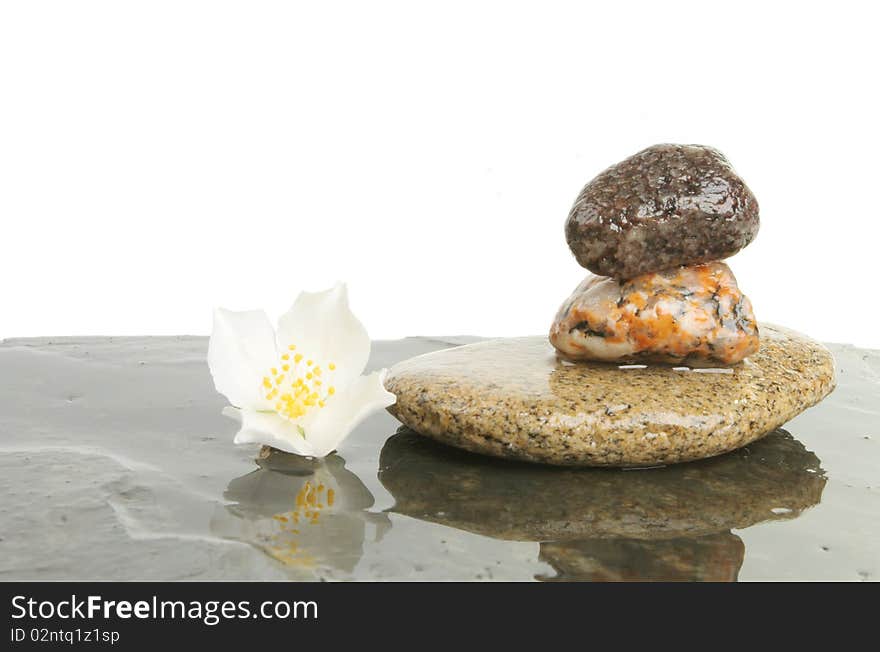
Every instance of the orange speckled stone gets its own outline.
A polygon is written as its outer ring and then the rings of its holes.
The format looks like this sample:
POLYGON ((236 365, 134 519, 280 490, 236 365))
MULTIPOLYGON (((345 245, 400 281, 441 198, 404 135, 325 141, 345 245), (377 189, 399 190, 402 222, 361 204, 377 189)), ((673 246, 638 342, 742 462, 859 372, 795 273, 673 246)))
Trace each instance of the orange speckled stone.
POLYGON ((590 360, 606 362, 660 362, 683 365, 736 364, 759 349, 759 334, 751 303, 739 289, 735 278, 726 263, 715 262, 709 264, 682 267, 658 273, 645 274, 628 281, 619 281, 609 278, 588 276, 562 305, 550 329, 549 341, 565 357, 575 360, 590 360))
POLYGON ((453 446, 493 456, 568 466, 648 466, 702 459, 734 450, 767 434, 828 395, 835 387, 834 360, 826 348, 803 335, 763 323, 761 351, 735 366, 717 369, 687 369, 659 365, 623 368, 607 363, 572 363, 559 359, 544 336, 492 340, 419 356, 395 365, 390 371, 385 386, 397 396, 397 403, 389 409, 399 420, 417 432, 453 446))

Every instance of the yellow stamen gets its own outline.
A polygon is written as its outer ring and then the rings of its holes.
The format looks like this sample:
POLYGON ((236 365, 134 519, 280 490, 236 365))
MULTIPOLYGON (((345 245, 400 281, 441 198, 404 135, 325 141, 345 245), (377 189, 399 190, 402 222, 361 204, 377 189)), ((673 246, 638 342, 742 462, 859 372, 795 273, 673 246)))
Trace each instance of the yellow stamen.
MULTIPOLYGON (((293 363, 284 362, 280 364, 281 372, 275 367, 271 367, 271 376, 262 377, 262 386, 269 391, 264 394, 266 399, 273 402, 276 412, 282 417, 290 421, 296 422, 307 414, 312 408, 324 408, 329 397, 335 394, 335 387, 330 386, 325 389, 320 377, 324 375, 324 369, 312 359, 306 359, 307 368, 304 374, 299 374, 293 365, 304 360, 304 356, 298 353, 294 354, 283 353, 280 357, 280 361, 288 361, 293 357, 293 363)), ((307 432, 297 422, 296 426, 303 437, 307 437, 307 432)), ((333 362, 325 367, 330 373, 337 367, 333 362)), ((293 350, 296 346, 290 345, 288 349, 293 350)))

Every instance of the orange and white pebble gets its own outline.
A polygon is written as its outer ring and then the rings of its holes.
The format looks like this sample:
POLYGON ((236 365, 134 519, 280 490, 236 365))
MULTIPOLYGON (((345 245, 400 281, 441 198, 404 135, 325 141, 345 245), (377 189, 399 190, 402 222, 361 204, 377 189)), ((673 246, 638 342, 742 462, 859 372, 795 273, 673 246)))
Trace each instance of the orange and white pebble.
POLYGON ((658 362, 696 365, 716 363, 736 364, 759 349, 758 326, 749 300, 739 289, 735 278, 727 265, 719 261, 641 275, 625 281, 589 275, 562 305, 550 329, 550 342, 565 357, 573 360, 658 362))

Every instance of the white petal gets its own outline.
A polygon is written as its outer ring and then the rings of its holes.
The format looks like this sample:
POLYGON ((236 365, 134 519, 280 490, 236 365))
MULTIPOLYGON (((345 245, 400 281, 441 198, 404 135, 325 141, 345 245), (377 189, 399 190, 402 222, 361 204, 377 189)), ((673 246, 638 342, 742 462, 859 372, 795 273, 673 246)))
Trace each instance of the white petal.
POLYGON ((373 412, 394 404, 397 398, 385 389, 384 384, 386 369, 368 375, 358 377, 341 393, 329 399, 325 408, 317 410, 314 418, 306 428, 306 438, 312 446, 316 456, 324 457, 336 449, 339 445, 357 425, 373 412))
POLYGON ((238 422, 239 424, 242 421, 241 410, 237 408, 230 406, 226 406, 221 410, 221 414, 238 422))
POLYGON ((256 443, 268 445, 283 451, 305 456, 317 456, 313 445, 303 437, 296 425, 272 412, 260 412, 249 410, 241 410, 242 425, 233 442, 237 444, 250 443, 256 443))
POLYGON ((261 390, 261 379, 276 360, 275 335, 269 319, 263 311, 247 311, 237 312, 218 308, 214 313, 213 329, 208 348, 208 363, 217 391, 224 395, 235 406, 256 409, 264 409, 269 406, 261 390))
POLYGON ((349 308, 346 285, 338 283, 333 289, 316 293, 302 292, 290 310, 281 317, 278 324, 277 345, 279 350, 286 350, 289 344, 295 344, 298 352, 325 366, 334 362, 337 368, 333 377, 333 384, 340 388, 346 385, 363 372, 369 357, 371 342, 366 330, 349 308))

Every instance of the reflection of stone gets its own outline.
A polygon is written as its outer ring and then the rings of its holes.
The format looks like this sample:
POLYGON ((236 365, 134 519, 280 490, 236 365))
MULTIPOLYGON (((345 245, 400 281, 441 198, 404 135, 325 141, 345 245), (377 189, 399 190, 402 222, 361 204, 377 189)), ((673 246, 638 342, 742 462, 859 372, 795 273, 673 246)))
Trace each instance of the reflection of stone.
POLYGON ((718 458, 669 467, 636 471, 556 468, 494 460, 439 445, 402 427, 385 445, 381 454, 379 479, 395 498, 394 512, 500 539, 541 542, 541 558, 556 568, 560 579, 735 579, 743 558, 743 543, 728 531, 767 520, 795 518, 805 509, 819 502, 826 481, 818 458, 782 429, 744 448, 718 458))
POLYGON ((554 577, 539 576, 537 580, 554 581, 702 581, 725 582, 735 581, 742 563, 745 549, 742 540, 728 531, 712 535, 663 540, 605 539, 542 543, 540 557, 558 572, 554 577))
POLYGON ((394 511, 502 539, 538 541, 606 537, 654 539, 701 535, 748 526, 767 519, 790 518, 819 501, 825 480, 818 458, 784 431, 778 431, 738 451, 708 460, 656 469, 626 471, 606 469, 565 469, 492 460, 441 446, 402 428, 383 448, 380 460, 380 479, 397 500, 394 511), (776 514, 772 509, 792 510, 776 514))
POLYGON ((345 469, 343 459, 335 455, 316 461, 264 448, 257 460, 261 468, 230 482, 223 496, 230 502, 211 522, 212 531, 221 536, 253 544, 287 566, 322 576, 325 571, 351 573, 362 555, 367 522, 374 522, 378 534, 389 527, 388 516, 369 513, 367 509, 373 505, 373 496, 356 475, 345 469))

